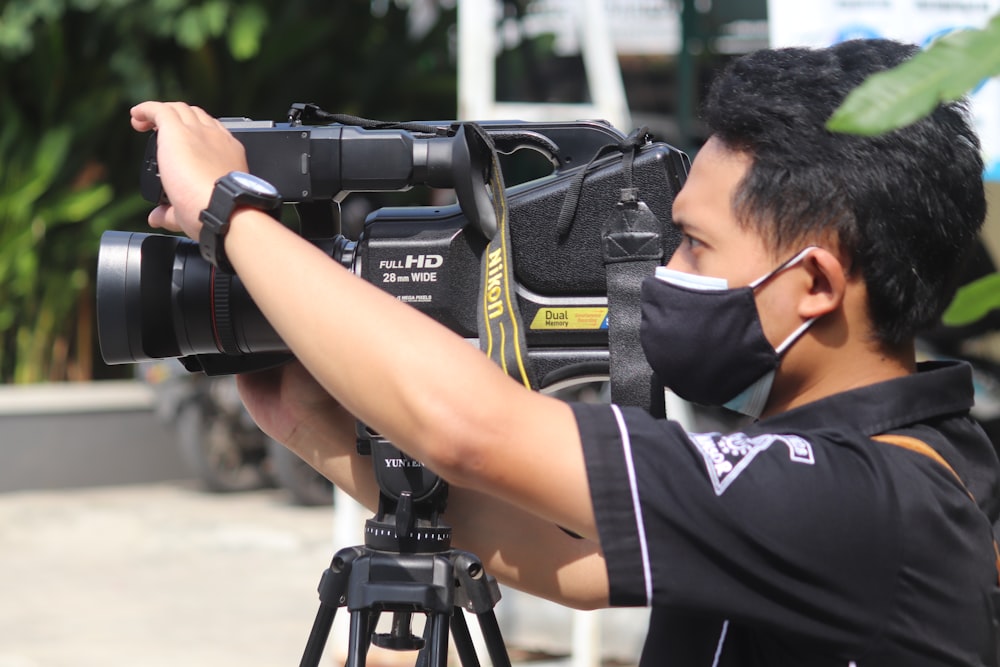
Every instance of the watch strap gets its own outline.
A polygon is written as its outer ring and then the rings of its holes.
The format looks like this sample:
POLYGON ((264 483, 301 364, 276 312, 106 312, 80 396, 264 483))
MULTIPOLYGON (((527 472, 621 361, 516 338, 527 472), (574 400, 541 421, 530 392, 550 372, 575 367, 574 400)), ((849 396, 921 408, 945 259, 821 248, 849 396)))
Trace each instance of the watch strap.
POLYGON ((208 207, 200 212, 199 216, 202 226, 199 236, 199 249, 203 258, 218 269, 230 273, 235 273, 226 255, 224 247, 224 239, 228 232, 232 215, 240 208, 255 208, 263 211, 278 219, 282 203, 280 198, 261 195, 242 188, 234 181, 232 172, 216 181, 208 207))
POLYGON ((231 215, 235 210, 235 206, 231 209, 227 218, 223 220, 214 215, 211 208, 202 211, 199 218, 202 223, 202 227, 199 234, 199 248, 201 256, 207 261, 218 269, 230 273, 235 273, 225 253, 224 244, 224 239, 228 231, 231 215))

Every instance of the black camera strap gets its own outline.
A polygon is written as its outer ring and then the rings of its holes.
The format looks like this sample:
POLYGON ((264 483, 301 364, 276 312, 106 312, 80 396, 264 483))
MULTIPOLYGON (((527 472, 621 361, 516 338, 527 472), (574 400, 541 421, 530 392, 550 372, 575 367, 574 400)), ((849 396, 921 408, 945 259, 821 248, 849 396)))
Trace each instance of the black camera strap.
MULTIPOLYGON (((650 367, 641 348, 640 335, 641 312, 640 295, 642 281, 653 274, 663 257, 661 237, 662 224, 645 202, 640 199, 638 189, 633 184, 634 157, 651 138, 646 127, 633 131, 622 143, 605 146, 591 159, 591 164, 610 152, 620 152, 623 157, 622 171, 625 178, 620 200, 602 226, 601 234, 602 252, 607 284, 611 398, 615 404, 642 407, 658 418, 665 416, 664 386, 650 367)), ((557 226, 557 232, 564 236, 572 225, 589 164, 568 191, 557 226)))
POLYGON ((344 125, 360 127, 369 130, 390 129, 394 130, 398 129, 416 133, 443 136, 450 134, 453 130, 448 126, 444 126, 415 122, 384 121, 365 118, 349 114, 331 113, 312 103, 295 103, 290 108, 288 115, 289 123, 299 123, 307 125, 314 124, 322 125, 336 123, 344 125))
POLYGON ((495 223, 481 262, 480 288, 477 310, 480 348, 509 375, 531 390, 538 386, 528 360, 524 328, 516 295, 509 221, 509 212, 502 173, 496 148, 492 139, 482 127, 476 124, 464 124, 470 152, 480 151, 480 159, 484 160, 495 223))

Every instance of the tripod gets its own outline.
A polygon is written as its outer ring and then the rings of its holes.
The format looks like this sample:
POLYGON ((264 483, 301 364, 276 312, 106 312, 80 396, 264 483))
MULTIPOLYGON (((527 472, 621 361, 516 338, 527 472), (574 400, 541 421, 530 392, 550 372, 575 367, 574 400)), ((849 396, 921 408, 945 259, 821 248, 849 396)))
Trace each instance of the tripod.
POLYGON ((366 522, 364 545, 344 548, 335 554, 318 587, 320 605, 299 667, 317 667, 338 608, 346 605, 350 613, 349 641, 346 667, 364 667, 371 644, 397 651, 419 651, 416 667, 444 667, 447 663, 450 631, 463 667, 480 667, 463 609, 476 614, 493 667, 511 667, 493 609, 501 597, 496 580, 486 573, 479 559, 472 554, 451 549, 451 529, 439 519, 446 503, 447 485, 420 464, 359 424, 359 452, 371 454, 381 495, 377 514, 366 522), (392 613, 391 630, 387 633, 374 632, 382 613, 392 613), (414 614, 426 615, 422 637, 412 634, 411 622, 414 614))

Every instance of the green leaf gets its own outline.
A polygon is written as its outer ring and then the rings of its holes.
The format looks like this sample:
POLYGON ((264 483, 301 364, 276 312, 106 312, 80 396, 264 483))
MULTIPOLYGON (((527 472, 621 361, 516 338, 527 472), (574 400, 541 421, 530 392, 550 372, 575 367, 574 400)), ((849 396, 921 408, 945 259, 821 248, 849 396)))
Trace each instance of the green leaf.
POLYGON ((960 288, 952 302, 946 310, 942 317, 943 323, 950 326, 960 326, 972 323, 978 320, 995 308, 1000 308, 1000 274, 994 273, 974 281, 960 288))
POLYGON ((104 231, 118 227, 129 227, 147 230, 146 219, 150 206, 137 192, 126 195, 114 196, 111 202, 89 218, 88 223, 89 228, 88 235, 96 241, 104 231))
POLYGON ((83 190, 74 192, 64 195, 60 201, 53 206, 49 213, 51 217, 50 223, 69 222, 74 223, 84 221, 110 202, 113 197, 113 188, 105 183, 100 185, 83 190))
POLYGON ((221 35, 225 29, 230 7, 228 2, 224 0, 210 0, 203 5, 200 10, 201 20, 205 28, 207 34, 213 37, 221 35))
POLYGON ((15 217, 24 217, 39 200, 53 185, 60 169, 64 164, 69 151, 72 138, 71 128, 65 126, 46 131, 33 151, 32 165, 16 174, 17 180, 11 183, 6 192, 0 190, 0 210, 15 217))
POLYGON ((828 121, 827 126, 831 131, 873 136, 906 126, 929 114, 939 103, 959 99, 985 79, 1000 73, 1000 15, 996 15, 984 29, 961 30, 946 35, 898 67, 873 75, 851 93, 828 121))
POLYGON ((229 3, 224 0, 211 0, 200 6, 192 6, 185 9, 179 14, 176 30, 176 38, 179 44, 190 49, 197 49, 203 46, 209 39, 219 36, 224 32, 229 11, 229 3))
POLYGON ((7 3, 0 13, 0 47, 11 52, 15 57, 29 52, 34 44, 32 29, 37 20, 53 21, 61 17, 65 10, 62 0, 35 0, 19 2, 15 0, 7 3))
POLYGON ((169 14, 178 11, 187 4, 186 0, 152 0, 151 4, 152 8, 156 14, 169 14))
POLYGON ((260 50, 261 40, 268 23, 266 12, 258 5, 252 4, 239 7, 233 19, 233 23, 229 32, 228 39, 229 50, 235 59, 241 61, 246 61, 257 55, 260 50))
POLYGON ((206 28, 202 22, 202 13, 198 8, 194 7, 185 10, 179 15, 176 27, 176 39, 179 44, 185 48, 194 50, 200 48, 205 42, 208 36, 206 28))

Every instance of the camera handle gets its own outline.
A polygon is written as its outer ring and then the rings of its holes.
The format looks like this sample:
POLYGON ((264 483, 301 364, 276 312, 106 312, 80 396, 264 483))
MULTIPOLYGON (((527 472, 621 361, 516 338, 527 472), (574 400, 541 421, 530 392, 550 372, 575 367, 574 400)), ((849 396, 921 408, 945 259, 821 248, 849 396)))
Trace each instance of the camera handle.
POLYGON ((371 644, 396 651, 419 651, 416 667, 446 667, 450 632, 463 666, 480 667, 464 612, 476 613, 490 660, 495 667, 511 666, 493 609, 501 597, 498 584, 474 555, 451 548, 451 529, 439 518, 446 504, 448 484, 359 422, 358 452, 371 455, 380 492, 378 513, 366 522, 364 544, 339 550, 323 574, 318 589, 320 605, 299 667, 318 667, 338 608, 346 606, 350 612, 347 667, 364 667, 371 644), (382 613, 392 613, 391 631, 381 634, 374 632, 382 613), (423 636, 414 636, 410 624, 414 614, 425 615, 423 636))

